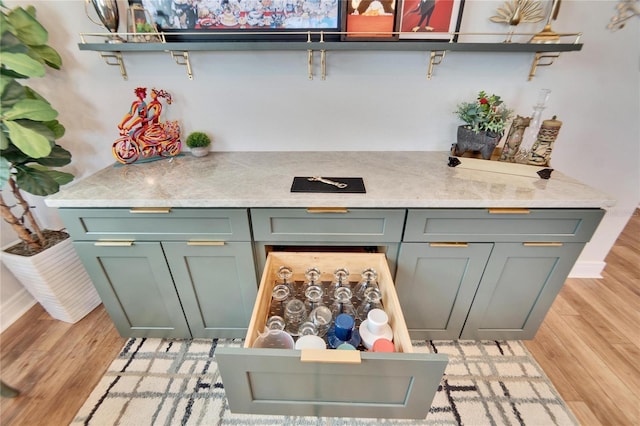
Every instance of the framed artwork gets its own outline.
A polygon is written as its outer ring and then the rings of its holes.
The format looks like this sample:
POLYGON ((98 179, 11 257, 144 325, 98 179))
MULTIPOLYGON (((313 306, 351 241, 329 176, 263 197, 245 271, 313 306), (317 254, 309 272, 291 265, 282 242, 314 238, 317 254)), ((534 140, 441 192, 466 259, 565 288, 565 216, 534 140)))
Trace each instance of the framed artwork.
POLYGON ((374 41, 397 40, 399 35, 393 33, 398 31, 397 9, 399 0, 345 0, 342 12, 342 35, 341 40, 346 41, 366 41, 364 40, 374 41))
MULTIPOLYGON (((464 0, 401 0, 398 10, 400 39, 439 40, 449 40, 451 37, 449 33, 458 31, 460 26, 461 19, 464 0)), ((451 40, 456 41, 458 36, 454 36, 451 40)))
MULTIPOLYGON (((138 0, 150 14, 159 30, 166 34, 168 39, 175 41, 214 40, 220 41, 259 40, 306 40, 307 36, 295 32, 318 31, 339 32, 341 27, 341 16, 342 4, 341 0, 138 0)), ((334 40, 340 39, 336 33, 334 40)), ((324 39, 331 39, 330 34, 324 39)))

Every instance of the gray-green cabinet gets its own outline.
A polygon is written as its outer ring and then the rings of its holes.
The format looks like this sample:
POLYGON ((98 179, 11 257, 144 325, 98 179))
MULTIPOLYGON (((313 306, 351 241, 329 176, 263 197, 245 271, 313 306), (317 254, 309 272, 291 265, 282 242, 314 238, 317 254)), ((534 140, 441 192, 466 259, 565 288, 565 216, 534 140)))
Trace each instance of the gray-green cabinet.
POLYGON ((121 209, 61 209, 60 213, 101 298, 121 335, 128 337, 202 338, 240 338, 245 336, 257 292, 254 258, 247 209, 121 209))
POLYGON ((89 241, 75 241, 74 245, 79 256, 85 266, 104 305, 122 337, 156 337, 179 338, 191 336, 176 289, 161 246, 160 242, 114 242, 97 244, 89 241))
POLYGON ((398 259, 398 268, 395 281, 399 298, 411 337, 423 339, 532 339, 587 241, 591 238, 604 213, 597 209, 415 209, 408 212, 406 228, 398 259))
POLYGON ((396 276, 396 288, 407 326, 412 338, 437 340, 458 339, 491 252, 493 245, 485 243, 460 244, 454 243, 403 243, 400 251, 396 276))
POLYGON ((250 320, 257 289, 255 278, 251 242, 228 242, 218 245, 199 244, 195 245, 184 242, 164 242, 162 245, 193 337, 214 338, 235 338, 244 337, 250 320))

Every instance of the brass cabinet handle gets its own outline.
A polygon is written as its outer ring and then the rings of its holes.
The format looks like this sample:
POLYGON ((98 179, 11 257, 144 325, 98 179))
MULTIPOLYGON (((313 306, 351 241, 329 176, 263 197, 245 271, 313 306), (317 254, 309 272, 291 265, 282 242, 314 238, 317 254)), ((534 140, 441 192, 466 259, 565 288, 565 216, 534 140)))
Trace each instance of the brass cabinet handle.
POLYGON ((524 242, 523 245, 527 247, 562 247, 564 243, 558 242, 524 242))
POLYGON ((350 211, 346 208, 342 207, 311 207, 306 209, 307 213, 315 214, 316 213, 347 213, 350 211))
POLYGON ((106 241, 96 241, 93 246, 114 247, 129 247, 133 245, 134 241, 130 240, 122 240, 120 241, 116 240, 110 240, 106 241))
POLYGON ((141 207, 137 208, 132 208, 128 211, 133 214, 166 214, 171 212, 171 208, 169 207, 141 207))
POLYGON ((530 214, 530 209, 526 208, 489 208, 488 210, 489 214, 530 214))
POLYGON ((222 246, 226 243, 223 241, 188 241, 187 244, 189 246, 222 246))
POLYGON ((469 244, 465 242, 431 242, 433 243, 429 243, 430 247, 450 247, 463 248, 468 247, 469 244))

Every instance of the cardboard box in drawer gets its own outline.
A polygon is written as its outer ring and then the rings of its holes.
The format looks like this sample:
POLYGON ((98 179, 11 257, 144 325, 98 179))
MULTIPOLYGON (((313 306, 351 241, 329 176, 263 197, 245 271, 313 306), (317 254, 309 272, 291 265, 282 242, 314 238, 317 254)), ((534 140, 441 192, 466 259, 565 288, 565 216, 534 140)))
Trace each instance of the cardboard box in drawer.
POLYGON ((414 352, 385 256, 380 253, 284 253, 272 252, 268 256, 247 335, 242 348, 218 347, 215 353, 231 412, 238 413, 349 417, 402 418, 422 419, 426 417, 448 361, 445 355, 414 352), (304 271, 310 267, 316 267, 323 272, 322 280, 332 280, 335 268, 344 267, 356 275, 366 268, 375 269, 385 311, 389 318, 396 353, 388 353, 332 350, 297 350, 252 348, 253 343, 265 326, 271 303, 272 290, 277 280, 276 272, 282 265, 291 267, 296 281, 304 281, 304 271))

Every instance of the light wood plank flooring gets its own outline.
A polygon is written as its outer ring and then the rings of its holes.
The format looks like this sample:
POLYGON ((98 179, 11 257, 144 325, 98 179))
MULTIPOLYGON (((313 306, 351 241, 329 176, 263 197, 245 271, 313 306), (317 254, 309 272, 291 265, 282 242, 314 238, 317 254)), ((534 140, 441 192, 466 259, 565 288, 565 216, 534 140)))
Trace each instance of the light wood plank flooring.
MULTIPOLYGON (((569 279, 552 307, 535 339, 525 343, 583 425, 640 425, 640 216, 637 210, 608 256, 603 279, 569 279)), ((0 402, 0 425, 68 425, 125 341, 116 331, 102 305, 75 325, 53 320, 37 304, 0 336, 0 378, 20 390, 21 396, 11 399, 3 398, 0 402)))

